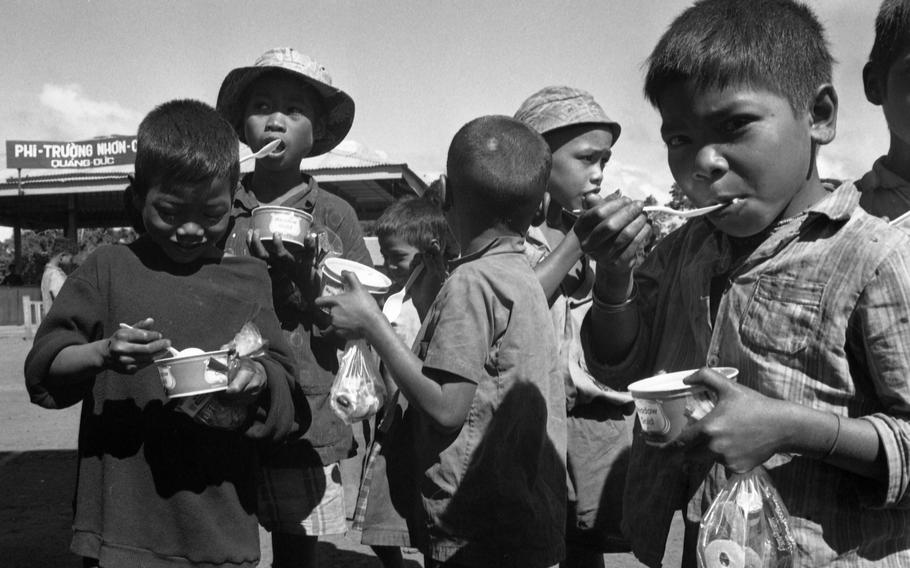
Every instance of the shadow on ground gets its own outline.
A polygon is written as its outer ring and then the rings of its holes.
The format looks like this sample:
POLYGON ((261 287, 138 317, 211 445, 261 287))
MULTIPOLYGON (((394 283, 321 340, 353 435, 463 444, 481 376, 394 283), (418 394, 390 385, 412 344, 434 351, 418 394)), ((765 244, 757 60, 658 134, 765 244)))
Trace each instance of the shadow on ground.
POLYGON ((72 505, 76 468, 76 452, 72 450, 46 450, 22 452, 0 452, 0 487, 3 495, 0 504, 0 565, 16 568, 21 567, 38 568, 81 567, 81 561, 69 551, 71 533, 72 505))
MULTIPOLYGON (((77 459, 75 450, 41 450, 43 451, 0 452, 0 567, 9 568, 81 568, 81 560, 69 551, 72 515, 72 501, 75 483, 77 459)), ((361 550, 352 550, 353 546, 338 535, 339 542, 319 542, 318 547, 320 565, 325 567, 378 568, 382 565, 367 547, 358 546, 361 550)), ((407 559, 405 565, 409 568, 420 568, 422 563, 407 559)), ((264 561, 263 567, 270 565, 264 561)))

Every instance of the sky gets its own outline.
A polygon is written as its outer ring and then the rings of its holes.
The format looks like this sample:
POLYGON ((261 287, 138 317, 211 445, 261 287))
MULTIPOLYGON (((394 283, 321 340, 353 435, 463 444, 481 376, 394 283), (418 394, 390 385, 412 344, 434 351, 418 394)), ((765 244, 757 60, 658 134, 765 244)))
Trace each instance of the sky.
MULTIPOLYGON (((73 141, 110 134, 134 134, 141 118, 156 105, 174 98, 195 98, 214 104, 222 79, 232 68, 250 65, 270 47, 291 46, 325 65, 335 84, 353 97, 357 112, 349 139, 429 177, 443 171, 448 143, 461 125, 482 114, 513 114, 524 99, 543 86, 564 84, 588 90, 623 129, 604 174, 604 191, 619 189, 636 199, 652 195, 665 202, 672 182, 659 132, 659 116, 642 96, 644 61, 673 18, 691 3, 687 0, 592 0, 588 1, 490 0, 281 0, 240 2, 236 0, 0 0, 0 33, 6 51, 0 62, 0 139, 73 141)), ((860 177, 887 148, 888 137, 881 109, 864 100, 860 73, 871 48, 878 0, 807 0, 825 26, 836 62, 834 80, 840 102, 837 139, 821 151, 819 165, 822 177, 860 177)), ((5 142, 0 150, 0 168, 6 167, 5 142)))

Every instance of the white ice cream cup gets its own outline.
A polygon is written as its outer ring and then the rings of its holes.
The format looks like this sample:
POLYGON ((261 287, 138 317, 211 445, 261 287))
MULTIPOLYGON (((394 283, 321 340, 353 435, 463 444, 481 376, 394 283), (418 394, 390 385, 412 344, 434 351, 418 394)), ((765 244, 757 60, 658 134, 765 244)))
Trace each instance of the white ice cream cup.
POLYGON ((337 257, 329 257, 323 262, 321 279, 322 289, 321 296, 331 296, 340 294, 344 292, 344 280, 342 276, 343 272, 351 272, 355 274, 363 287, 374 296, 381 296, 387 293, 391 285, 391 280, 385 275, 372 267, 353 261, 337 257))
POLYGON ((166 393, 169 398, 183 397, 226 390, 228 385, 228 350, 215 351, 181 355, 156 360, 155 364, 166 393))
POLYGON ((306 212, 295 208, 276 206, 260 206, 253 209, 251 223, 253 229, 258 229, 261 241, 273 240, 276 233, 281 235, 282 243, 297 245, 301 247, 305 247, 305 239, 313 223, 313 216, 306 212))
MULTIPOLYGON (((702 418, 713 409, 715 402, 715 395, 708 387, 701 385, 687 385, 682 380, 698 371, 698 369, 691 369, 682 371, 660 374, 634 382, 628 386, 632 395, 643 434, 648 444, 659 446, 673 441, 686 426, 702 418)), ((730 367, 715 367, 714 370, 733 380, 738 374, 738 369, 730 367)))

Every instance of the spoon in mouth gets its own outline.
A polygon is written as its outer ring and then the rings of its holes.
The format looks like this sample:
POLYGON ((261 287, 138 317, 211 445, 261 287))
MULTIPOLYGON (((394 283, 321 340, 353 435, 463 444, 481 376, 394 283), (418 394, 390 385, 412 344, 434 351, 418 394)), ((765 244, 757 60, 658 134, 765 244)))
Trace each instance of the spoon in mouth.
POLYGON ((271 141, 262 147, 257 151, 243 157, 239 160, 241 164, 251 159, 258 159, 267 155, 271 153, 282 141, 278 139, 276 139, 271 141))
POLYGON ((705 207, 687 210, 678 210, 663 206, 647 206, 643 207, 643 211, 650 213, 662 213, 674 215, 684 218, 698 217, 728 206, 736 202, 739 199, 733 199, 731 201, 720 203, 705 207))

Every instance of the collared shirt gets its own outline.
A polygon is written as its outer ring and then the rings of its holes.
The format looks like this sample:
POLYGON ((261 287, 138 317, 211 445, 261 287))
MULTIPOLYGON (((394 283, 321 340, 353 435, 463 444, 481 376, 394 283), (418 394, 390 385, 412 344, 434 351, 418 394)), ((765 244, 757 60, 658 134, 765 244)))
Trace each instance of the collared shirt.
MULTIPOLYGON (((279 466, 290 466, 305 463, 312 465, 328 465, 350 456, 353 451, 353 431, 332 410, 329 403, 329 393, 338 369, 338 350, 344 345, 337 338, 315 335, 312 315, 308 307, 302 303, 295 287, 286 287, 277 282, 273 273, 273 293, 276 311, 299 368, 298 382, 310 407, 311 422, 298 442, 283 445, 278 453, 270 457, 270 463, 279 466)), ((320 188, 311 176, 301 174, 308 185, 303 191, 287 196, 282 202, 273 204, 305 210, 314 216, 312 231, 329 230, 339 238, 344 258, 372 266, 371 258, 363 240, 362 231, 353 208, 344 200, 320 188)), ((247 242, 252 211, 260 203, 249 188, 249 174, 236 194, 232 211, 233 225, 228 232, 224 248, 225 252, 239 256, 250 255, 247 242)))
MULTIPOLYGON (((889 220, 893 220, 910 210, 910 183, 887 168, 885 164, 886 157, 882 156, 875 161, 871 170, 864 175, 856 184, 862 193, 859 204, 870 214, 889 220)), ((910 221, 902 224, 905 228, 910 228, 910 221)))
MULTIPOLYGON (((792 527, 801 553, 800 566, 910 566, 910 363, 910 237, 857 208, 860 194, 847 182, 793 221, 778 227, 739 267, 733 266, 729 239, 703 219, 694 220, 662 241, 636 274, 642 325, 634 348, 623 363, 607 368, 589 353, 589 363, 598 378, 620 389, 630 380, 662 370, 673 371, 704 366, 732 366, 739 369, 738 382, 767 396, 787 400, 842 416, 867 420, 877 431, 887 467, 887 483, 880 484, 817 460, 797 455, 776 455, 765 464, 791 515, 792 527), (728 290, 721 297, 715 322, 710 319, 710 289, 713 276, 730 273, 728 290)), ((674 509, 687 509, 687 519, 696 526, 724 478, 722 466, 690 461, 679 451, 649 447, 637 435, 633 447, 625 513, 636 554, 648 564, 659 565, 674 509)), ((587 342, 589 327, 586 321, 582 339, 587 342)))
POLYGON ((477 384, 466 423, 455 433, 442 433, 412 404, 417 416, 416 445, 420 490, 429 530, 428 556, 439 561, 452 560, 466 565, 514 567, 547 567, 559 563, 565 554, 566 484, 566 421, 564 384, 556 371, 556 344, 543 292, 523 252, 522 237, 496 238, 480 251, 460 258, 429 311, 415 345, 426 375, 440 371, 477 384))

